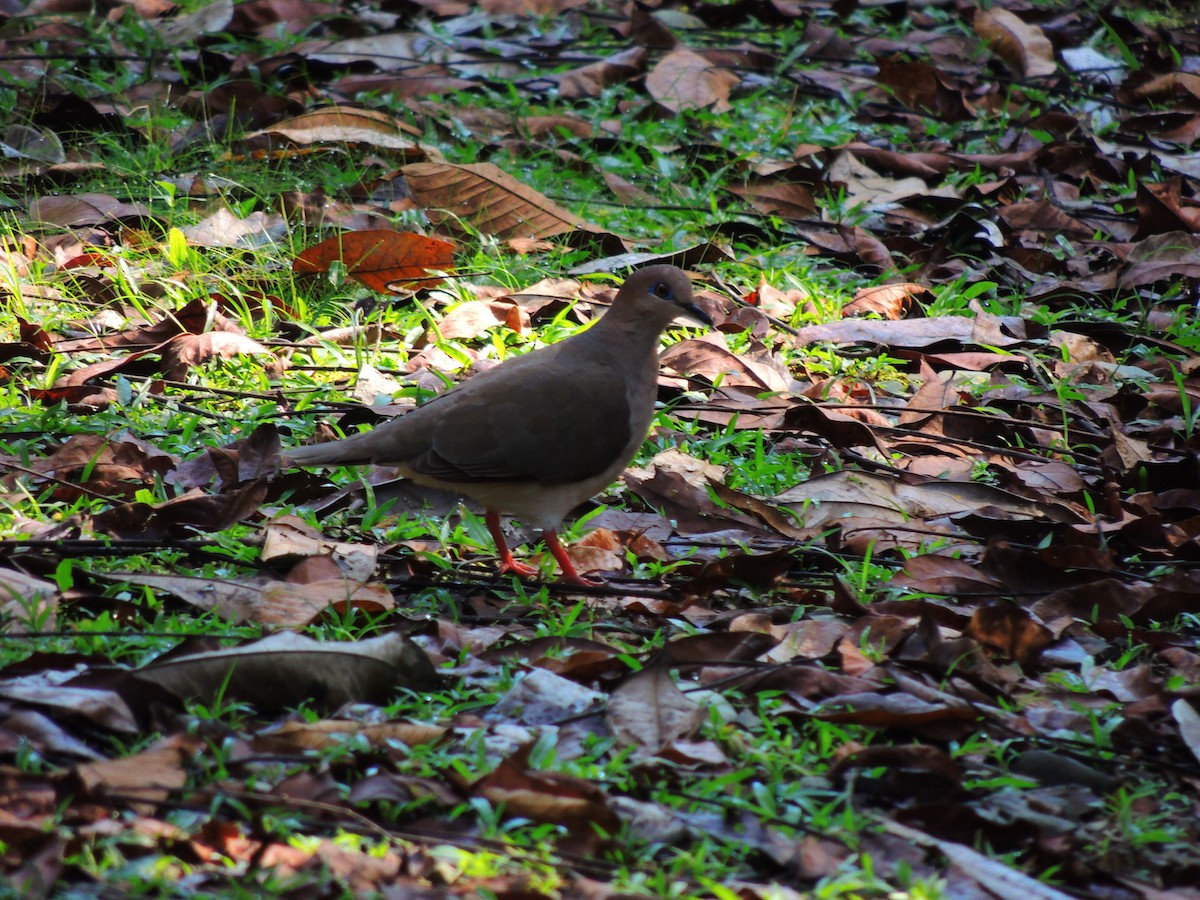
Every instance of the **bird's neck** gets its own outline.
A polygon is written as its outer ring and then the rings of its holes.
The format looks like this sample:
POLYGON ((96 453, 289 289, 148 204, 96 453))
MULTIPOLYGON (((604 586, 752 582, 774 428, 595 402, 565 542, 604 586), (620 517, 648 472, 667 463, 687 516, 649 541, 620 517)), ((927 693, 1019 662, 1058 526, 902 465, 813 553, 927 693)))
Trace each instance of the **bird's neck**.
POLYGON ((637 361, 645 365, 647 360, 656 365, 662 328, 652 326, 645 322, 623 317, 610 311, 582 335, 590 345, 589 350, 624 361, 637 361))

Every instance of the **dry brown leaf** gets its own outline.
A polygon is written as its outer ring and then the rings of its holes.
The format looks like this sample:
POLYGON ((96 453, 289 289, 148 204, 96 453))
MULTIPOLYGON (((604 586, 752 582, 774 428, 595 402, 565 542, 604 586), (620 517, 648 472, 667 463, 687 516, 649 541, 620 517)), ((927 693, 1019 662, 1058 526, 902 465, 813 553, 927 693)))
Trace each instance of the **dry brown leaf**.
POLYGON ((261 555, 261 561, 277 567, 291 564, 308 557, 328 557, 334 560, 340 570, 350 579, 364 582, 373 575, 376 570, 380 548, 374 544, 335 541, 324 536, 298 516, 286 514, 275 517, 267 524, 261 555))
POLYGON ((464 226, 503 238, 542 238, 564 233, 580 227, 584 221, 490 163, 463 165, 430 162, 407 165, 402 170, 414 198, 428 213, 432 224, 460 232, 464 226))
POLYGON ((122 217, 149 216, 151 211, 143 205, 123 202, 110 195, 93 193, 70 195, 52 195, 38 198, 29 203, 28 216, 31 221, 69 227, 98 224, 122 217))
POLYGON ((1023 608, 1004 604, 993 604, 976 610, 965 634, 997 650, 1027 669, 1035 663, 1039 653, 1053 641, 1054 637, 1046 627, 1023 608))
POLYGON ((817 216, 817 204, 810 186, 771 177, 763 177, 738 185, 731 185, 728 190, 744 198, 756 210, 764 215, 799 219, 817 216))
POLYGON ((255 146, 255 139, 277 135, 301 146, 322 143, 351 143, 402 151, 413 151, 413 155, 425 155, 414 140, 422 135, 418 129, 380 110, 334 106, 311 111, 275 124, 245 136, 244 140, 255 146))
POLYGON ((1000 7, 977 10, 974 20, 974 28, 982 40, 1018 75, 1029 78, 1051 75, 1057 71, 1053 47, 1041 28, 1024 22, 1015 14, 1000 7))
POLYGON ((176 466, 178 460, 147 442, 122 433, 116 440, 97 434, 78 434, 70 437, 46 457, 32 461, 28 467, 32 472, 45 476, 47 484, 53 485, 54 496, 58 499, 75 500, 86 492, 71 486, 73 482, 88 490, 112 497, 128 497, 153 484, 156 478, 169 475, 176 466))
POLYGON ((64 162, 65 156, 61 141, 53 131, 19 124, 11 124, 4 132, 0 145, 6 157, 32 160, 52 165, 64 162))
POLYGON ((348 719, 323 719, 312 722, 289 721, 262 732, 273 740, 282 740, 302 750, 322 750, 344 745, 348 737, 363 738, 373 749, 384 749, 390 742, 397 741, 407 745, 437 743, 451 731, 448 727, 413 722, 395 721, 371 724, 348 719))
POLYGON ((537 822, 545 822, 577 832, 591 833, 597 826, 610 831, 618 822, 608 806, 607 796, 601 787, 587 780, 552 771, 536 771, 526 768, 527 763, 522 753, 504 761, 491 773, 474 784, 474 791, 497 807, 503 807, 507 815, 527 818, 537 822))
POLYGON ((905 318, 915 302, 932 300, 933 295, 926 286, 906 281, 905 283, 877 285, 859 289, 852 300, 843 307, 841 313, 844 318, 864 315, 874 313, 885 319, 897 320, 905 318))
POLYGON ((381 702, 398 687, 429 689, 437 680, 427 656, 406 638, 395 633, 353 642, 319 641, 287 631, 240 646, 173 656, 152 662, 136 671, 136 678, 162 687, 183 698, 195 699, 209 706, 219 698, 248 701, 265 710, 285 708, 310 702, 321 708, 335 709, 352 702, 381 702))
POLYGON ((990 321, 983 317, 971 318, 964 316, 940 316, 932 318, 910 319, 897 321, 854 319, 804 327, 797 332, 795 339, 800 345, 821 341, 840 343, 865 343, 896 347, 924 348, 945 341, 954 341, 1002 347, 1026 343, 1029 339, 1003 333, 990 327, 990 321))
POLYGON ((197 367, 214 359, 230 359, 240 356, 257 356, 267 358, 264 367, 277 375, 281 370, 282 363, 268 348, 245 335, 221 331, 214 331, 203 334, 182 334, 171 340, 162 350, 163 371, 168 379, 181 382, 189 380, 189 373, 197 367))
POLYGON ((642 72, 647 51, 641 47, 631 47, 602 60, 554 76, 559 83, 559 95, 565 99, 576 99, 599 96, 603 89, 614 84, 630 80, 642 72))
POLYGON ((143 751, 119 759, 83 763, 75 768, 74 774, 85 792, 98 799, 113 795, 129 798, 130 806, 144 814, 152 813, 156 805, 168 799, 172 793, 185 787, 188 781, 188 766, 192 757, 204 744, 199 737, 183 734, 177 734, 160 740, 143 751))
POLYGON ((663 656, 631 677, 611 694, 605 716, 620 744, 634 747, 634 756, 643 758, 656 756, 674 740, 691 737, 704 718, 704 709, 686 696, 675 683, 663 656))

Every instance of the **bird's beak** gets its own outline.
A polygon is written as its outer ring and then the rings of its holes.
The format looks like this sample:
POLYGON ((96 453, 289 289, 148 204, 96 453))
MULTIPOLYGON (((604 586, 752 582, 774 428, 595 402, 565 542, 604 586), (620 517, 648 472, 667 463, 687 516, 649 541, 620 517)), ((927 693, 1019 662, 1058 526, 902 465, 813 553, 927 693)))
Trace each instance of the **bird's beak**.
POLYGON ((713 326, 713 322, 711 318, 701 307, 694 303, 689 303, 684 305, 680 305, 680 312, 694 319, 707 326, 713 326))

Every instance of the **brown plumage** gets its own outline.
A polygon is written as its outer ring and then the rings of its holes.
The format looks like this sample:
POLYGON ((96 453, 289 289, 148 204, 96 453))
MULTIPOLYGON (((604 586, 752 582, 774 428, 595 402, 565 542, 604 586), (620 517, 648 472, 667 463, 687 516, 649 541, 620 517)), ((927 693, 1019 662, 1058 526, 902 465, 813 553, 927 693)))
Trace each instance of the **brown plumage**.
POLYGON ((566 513, 613 482, 643 444, 653 413, 657 381, 658 338, 680 313, 710 325, 709 317, 695 305, 688 277, 675 266, 657 265, 637 270, 625 281, 608 312, 590 328, 565 340, 507 361, 460 384, 409 413, 349 438, 285 451, 284 464, 304 466, 377 463, 393 466, 419 484, 452 490, 480 501, 487 510, 486 520, 500 552, 500 571, 532 576, 537 570, 514 560, 499 527, 499 512, 505 512, 540 530, 563 571, 563 580, 584 584, 555 535, 566 513))

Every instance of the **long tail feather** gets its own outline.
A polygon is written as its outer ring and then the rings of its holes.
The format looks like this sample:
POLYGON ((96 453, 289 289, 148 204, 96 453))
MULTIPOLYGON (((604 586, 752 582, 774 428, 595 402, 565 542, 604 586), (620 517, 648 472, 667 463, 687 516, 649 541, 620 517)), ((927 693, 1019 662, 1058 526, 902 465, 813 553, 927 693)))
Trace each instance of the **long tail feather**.
POLYGON ((308 446, 290 448, 281 454, 281 461, 286 466, 314 466, 334 464, 339 465, 357 465, 370 463, 374 456, 373 447, 374 441, 366 440, 373 436, 373 432, 367 432, 342 440, 336 440, 308 446))

